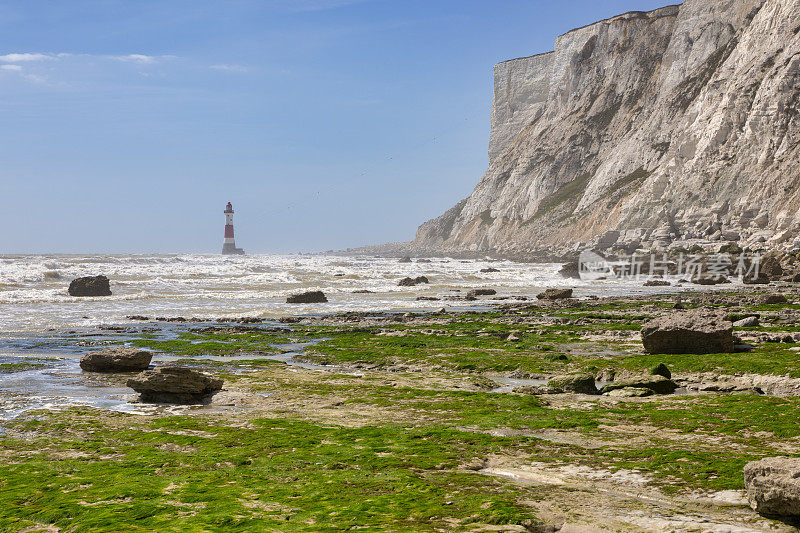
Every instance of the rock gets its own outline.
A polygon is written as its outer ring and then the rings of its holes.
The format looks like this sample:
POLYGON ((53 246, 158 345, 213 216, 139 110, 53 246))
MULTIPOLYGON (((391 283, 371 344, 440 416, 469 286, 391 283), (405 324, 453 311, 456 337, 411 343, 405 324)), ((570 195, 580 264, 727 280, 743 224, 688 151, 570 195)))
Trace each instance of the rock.
POLYGON ((596 379, 597 381, 609 383, 614 381, 617 373, 615 369, 610 368, 606 368, 597 375, 596 379))
POLYGON ((356 294, 373 294, 374 292, 374 291, 363 289, 358 289, 360 290, 355 290, 351 293, 356 294))
POLYGON ((485 268, 480 270, 481 273, 495 273, 500 272, 500 270, 495 268, 489 267, 490 268, 485 268))
POLYGON ((598 391, 595 384, 594 376, 590 374, 569 374, 567 375, 557 376, 549 380, 547 386, 552 389, 560 389, 569 392, 597 395, 598 391))
POLYGON ((411 263, 412 261, 411 257, 409 256, 405 256, 401 258, 400 258, 398 262, 401 263, 411 263))
POLYGON ((398 286, 415 286, 421 284, 428 284, 429 282, 428 278, 424 276, 419 276, 415 278, 406 277, 399 281, 398 286))
POLYGON ((328 299, 322 291, 309 291, 302 293, 292 295, 287 298, 286 303, 293 304, 324 303, 328 303, 328 299))
POLYGON ((433 297, 421 296, 416 298, 417 301, 440 301, 441 299, 437 297, 433 297))
POLYGON ((631 388, 648 389, 657 394, 671 394, 679 387, 676 383, 670 379, 659 375, 645 376, 622 379, 606 385, 600 390, 601 394, 606 394, 614 390, 626 388, 631 388))
POLYGON ((417 259, 416 263, 422 263, 424 264, 431 263, 433 262, 429 259, 417 259))
POLYGON ((75 279, 70 283, 68 290, 69 295, 81 297, 96 296, 107 296, 112 295, 110 288, 109 279, 103 275, 90 277, 83 277, 75 279))
POLYGON ((496 290, 492 289, 473 289, 467 292, 467 297, 489 296, 497 294, 496 290))
POLYGON ((518 342, 522 339, 521 338, 518 334, 512 333, 505 338, 506 341, 511 342, 518 342))
POLYGON ((547 387, 539 386, 520 386, 512 389, 512 392, 520 394, 531 395, 538 395, 553 394, 555 390, 547 387))
POLYGON ((149 366, 153 355, 147 351, 136 348, 122 347, 117 347, 88 353, 80 359, 80 367, 84 370, 94 372, 129 372, 146 370, 149 366))
POLYGON ((755 285, 757 284, 766 285, 770 283, 770 279, 767 275, 762 272, 759 272, 758 276, 753 277, 753 274, 747 275, 742 276, 742 281, 744 284, 755 285))
POLYGON ((764 295, 758 302, 763 305, 768 305, 783 304, 788 303, 788 299, 784 295, 780 294, 772 294, 768 295, 764 295))
POLYGON ((745 318, 737 321, 732 324, 736 327, 755 327, 759 325, 759 316, 749 316, 745 318))
POLYGON ((565 278, 574 279, 580 279, 580 265, 578 261, 573 261, 563 265, 559 271, 558 274, 565 278))
POLYGON ((651 375, 658 375, 670 379, 672 378, 671 372, 667 366, 663 363, 661 363, 651 369, 650 372, 651 375))
POLYGON ((671 283, 665 280, 647 280, 643 285, 647 287, 669 286, 671 285, 671 283))
POLYGON ((565 289, 551 288, 537 295, 537 298, 541 300, 548 300, 567 299, 572 297, 573 293, 573 289, 565 289))
POLYGON ((647 322, 642 327, 641 332, 643 345, 646 352, 652 354, 696 354, 719 353, 732 353, 734 349, 733 324, 720 316, 700 310, 693 310, 665 315, 647 322))
POLYGON ((744 482, 747 494, 747 499, 751 507, 761 515, 780 517, 800 517, 800 458, 776 457, 770 457, 746 464, 743 470, 744 482))
POLYGON ((611 390, 604 395, 611 397, 644 397, 651 396, 655 393, 651 389, 645 388, 627 387, 623 387, 623 388, 611 390))
POLYGON ((147 402, 186 404, 202 403, 208 400, 211 396, 222 388, 223 380, 185 367, 171 366, 163 366, 151 370, 147 370, 128 380, 127 385, 139 393, 142 401, 147 402))
POLYGON ((778 258, 773 254, 767 254, 761 258, 759 265, 759 273, 767 276, 770 280, 777 281, 784 275, 784 271, 778 258))
POLYGON ((149 317, 142 315, 129 315, 125 317, 127 318, 126 319, 133 321, 148 321, 149 317))

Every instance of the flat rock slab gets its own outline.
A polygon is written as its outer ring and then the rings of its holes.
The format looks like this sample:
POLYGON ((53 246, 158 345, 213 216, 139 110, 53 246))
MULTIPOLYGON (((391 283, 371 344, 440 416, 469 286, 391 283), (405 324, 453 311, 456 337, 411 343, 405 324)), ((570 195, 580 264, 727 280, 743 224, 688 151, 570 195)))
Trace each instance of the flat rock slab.
POLYGON ((140 394, 141 400, 145 402, 160 403, 193 404, 206 402, 211 396, 222 388, 223 380, 185 367, 165 366, 151 370, 147 370, 128 380, 126 384, 140 394))
POLYGON ((776 457, 771 457, 746 464, 743 472, 748 502, 753 509, 762 515, 782 517, 800 517, 800 458, 776 457))
POLYGON ((80 366, 84 371, 99 372, 130 372, 146 370, 149 366, 153 355, 147 351, 136 348, 118 347, 89 353, 82 357, 80 361, 80 366))
POLYGON ((702 311, 695 310, 667 315, 652 320, 644 324, 641 330, 642 340, 645 351, 652 354, 690 354, 731 353, 735 351, 734 345, 733 324, 718 315, 702 311))
POLYGON ((82 297, 93 296, 108 296, 112 295, 110 287, 109 279, 103 275, 98 276, 82 277, 73 280, 70 284, 68 290, 69 295, 82 297))

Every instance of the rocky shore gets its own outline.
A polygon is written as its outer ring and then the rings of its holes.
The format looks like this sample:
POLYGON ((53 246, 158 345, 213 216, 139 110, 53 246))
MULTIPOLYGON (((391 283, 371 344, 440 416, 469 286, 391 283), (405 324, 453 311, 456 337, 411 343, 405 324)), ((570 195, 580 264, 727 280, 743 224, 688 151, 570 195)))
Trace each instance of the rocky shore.
POLYGON ((796 499, 791 462, 746 465, 769 457, 800 457, 800 292, 794 284, 781 282, 767 286, 736 286, 722 292, 684 292, 678 296, 575 299, 565 292, 559 297, 513 302, 487 289, 472 296, 492 309, 484 312, 384 313, 379 311, 288 317, 279 324, 247 318, 222 322, 200 318, 131 316, 130 324, 105 327, 69 341, 95 355, 87 359, 106 383, 129 384, 147 401, 201 404, 151 411, 148 417, 90 408, 37 409, 0 422, 0 489, 9 505, 0 510, 0 520, 10 531, 34 528, 110 530, 104 515, 135 519, 147 530, 200 527, 224 523, 233 527, 305 530, 360 527, 426 531, 791 531, 796 499), (108 364, 146 364, 151 353, 155 369, 137 375, 108 368, 108 364), (108 484, 109 479, 131 479, 128 485, 108 484), (186 383, 198 384, 186 397, 186 383))

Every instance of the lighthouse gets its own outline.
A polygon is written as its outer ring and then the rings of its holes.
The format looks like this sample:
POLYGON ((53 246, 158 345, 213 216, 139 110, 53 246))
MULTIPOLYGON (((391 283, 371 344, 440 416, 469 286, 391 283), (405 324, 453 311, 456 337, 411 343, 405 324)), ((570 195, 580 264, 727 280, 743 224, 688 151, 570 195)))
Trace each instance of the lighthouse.
POLYGON ((222 251, 222 255, 244 255, 244 250, 235 246, 233 220, 234 211, 230 202, 228 202, 224 212, 226 220, 224 236, 224 241, 222 251))

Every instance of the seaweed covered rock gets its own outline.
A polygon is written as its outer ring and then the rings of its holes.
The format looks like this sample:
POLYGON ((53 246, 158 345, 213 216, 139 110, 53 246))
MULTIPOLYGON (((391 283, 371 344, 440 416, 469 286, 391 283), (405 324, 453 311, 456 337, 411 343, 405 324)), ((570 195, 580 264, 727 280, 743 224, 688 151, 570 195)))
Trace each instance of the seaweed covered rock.
POLYGON ((139 393, 141 400, 145 402, 187 404, 204 403, 212 396, 222 388, 223 380, 185 367, 173 366, 163 366, 151 370, 147 370, 128 380, 126 385, 139 393))
POLYGON ((601 394, 607 394, 613 391, 628 388, 647 389, 657 394, 672 394, 679 386, 672 380, 660 375, 645 376, 622 379, 606 385, 600 390, 601 394))
POLYGON ((80 361, 80 367, 84 370, 94 372, 129 372, 146 370, 151 362, 152 356, 150 352, 136 348, 120 347, 87 353, 80 361))
POLYGON ((701 310, 693 310, 658 317, 644 324, 641 329, 642 341, 646 352, 653 354, 691 354, 730 353, 734 352, 733 324, 721 316, 701 310))
POLYGON ((292 304, 321 303, 325 303, 329 301, 322 291, 309 291, 303 293, 292 295, 287 298, 286 302, 292 304))
POLYGON ((800 517, 800 458, 776 457, 770 457, 757 461, 751 462, 745 465, 743 472, 748 502, 753 509, 763 515, 781 517, 800 517))
POLYGON ((573 392, 585 394, 598 394, 599 392, 595 384, 595 379, 593 375, 589 374, 569 374, 567 375, 557 376, 549 380, 548 384, 548 388, 553 389, 559 389, 568 392, 573 392))
POLYGON ((655 375, 662 376, 668 379, 672 378, 671 372, 667 366, 663 363, 659 363, 659 364, 652 368, 651 367, 650 374, 655 375))
POLYGON ((788 303, 788 299, 782 294, 775 293, 777 294, 773 294, 765 295, 761 297, 758 303, 764 305, 771 305, 788 303))
POLYGON ((112 295, 110 287, 109 279, 103 275, 95 276, 83 277, 75 279, 70 283, 68 290, 69 295, 81 297, 100 296, 108 296, 112 295))

